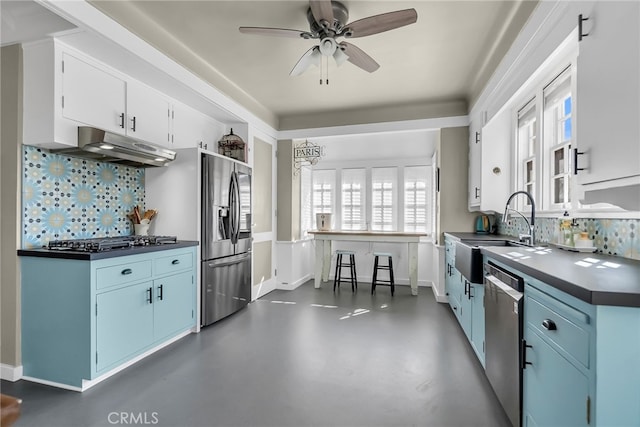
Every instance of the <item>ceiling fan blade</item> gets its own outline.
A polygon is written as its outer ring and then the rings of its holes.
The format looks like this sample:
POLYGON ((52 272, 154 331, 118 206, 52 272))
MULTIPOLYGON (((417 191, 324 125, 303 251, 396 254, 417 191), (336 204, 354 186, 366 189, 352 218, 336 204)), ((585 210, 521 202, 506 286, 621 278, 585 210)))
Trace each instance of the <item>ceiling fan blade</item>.
POLYGON ((353 38, 362 37, 376 34, 411 24, 417 22, 417 13, 415 9, 408 9, 390 12, 361 19, 347 25, 346 36, 353 38))
POLYGON ((343 49, 345 54, 349 57, 348 61, 370 73, 376 71, 380 66, 376 61, 363 51, 359 48, 347 42, 341 42, 340 45, 343 49))
POLYGON ((328 27, 332 26, 334 22, 333 6, 332 5, 331 0, 310 0, 309 2, 311 11, 313 16, 318 24, 322 26, 322 21, 326 21, 328 27))
POLYGON ((298 61, 290 73, 291 76, 298 76, 304 72, 312 65, 318 66, 320 63, 322 54, 321 54, 318 46, 314 46, 307 51, 298 61))
POLYGON ((298 30, 288 29, 275 28, 259 27, 239 27, 239 32, 246 34, 251 34, 269 36, 283 37, 296 38, 305 38, 304 34, 308 34, 310 33, 298 30))

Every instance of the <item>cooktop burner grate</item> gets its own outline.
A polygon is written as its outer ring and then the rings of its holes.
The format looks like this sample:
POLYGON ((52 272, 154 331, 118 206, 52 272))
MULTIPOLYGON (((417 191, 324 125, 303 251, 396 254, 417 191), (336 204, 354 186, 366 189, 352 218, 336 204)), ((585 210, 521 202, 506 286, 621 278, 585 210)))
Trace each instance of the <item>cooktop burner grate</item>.
POLYGON ((82 252, 98 252, 115 249, 120 249, 138 246, 146 246, 170 244, 174 244, 178 241, 176 236, 137 236, 123 236, 83 239, 55 240, 49 242, 47 248, 51 250, 77 251, 82 252))

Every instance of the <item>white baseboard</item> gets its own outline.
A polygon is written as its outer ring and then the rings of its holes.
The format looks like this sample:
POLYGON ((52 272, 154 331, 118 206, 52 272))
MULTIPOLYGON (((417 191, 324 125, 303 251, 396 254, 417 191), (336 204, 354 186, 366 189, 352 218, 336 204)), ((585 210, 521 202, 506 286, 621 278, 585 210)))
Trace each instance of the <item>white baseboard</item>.
POLYGON ((82 380, 82 386, 80 387, 70 385, 26 376, 21 379, 33 382, 69 390, 79 392, 83 392, 110 377, 134 364, 155 352, 192 333, 192 329, 190 329, 183 332, 163 343, 145 352, 100 376, 92 380, 82 380))
POLYGON ((276 289, 279 289, 277 285, 277 282, 272 278, 268 280, 263 282, 256 286, 258 287, 256 294, 255 292, 255 298, 252 299, 255 300, 262 297, 267 294, 276 289))
POLYGON ((9 381, 14 382, 22 378, 23 376, 23 366, 15 366, 4 364, 0 364, 0 379, 9 381))
POLYGON ((277 283, 276 288, 276 289, 283 290, 293 290, 310 280, 314 278, 312 274, 308 274, 292 283, 277 283))
POLYGON ((434 296, 436 300, 436 302, 441 303, 448 303, 448 297, 444 294, 438 292, 438 287, 434 286, 431 286, 433 291, 434 296))

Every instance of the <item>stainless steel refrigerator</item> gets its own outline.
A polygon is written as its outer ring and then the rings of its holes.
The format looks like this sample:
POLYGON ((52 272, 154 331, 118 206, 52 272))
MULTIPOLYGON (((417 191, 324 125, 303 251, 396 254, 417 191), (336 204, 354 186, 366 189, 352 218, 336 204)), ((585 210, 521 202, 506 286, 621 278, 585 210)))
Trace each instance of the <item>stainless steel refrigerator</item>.
POLYGON ((202 297, 201 326, 209 325, 243 308, 251 301, 251 168, 230 159, 202 154, 202 226, 201 271, 202 297))

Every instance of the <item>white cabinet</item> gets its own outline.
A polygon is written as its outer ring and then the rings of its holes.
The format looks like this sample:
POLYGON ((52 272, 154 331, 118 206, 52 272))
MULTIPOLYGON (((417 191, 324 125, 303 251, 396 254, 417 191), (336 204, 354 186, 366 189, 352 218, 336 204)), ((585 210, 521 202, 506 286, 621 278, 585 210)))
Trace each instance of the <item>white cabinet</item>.
POLYGON ((469 153, 469 174, 468 201, 469 209, 472 210, 479 209, 481 198, 480 199, 481 183, 481 153, 482 149, 481 140, 481 135, 479 127, 474 127, 472 123, 470 130, 469 153))
POLYGON ((224 135, 224 126, 213 119, 186 105, 180 103, 174 102, 172 115, 173 123, 173 128, 172 141, 170 147, 175 149, 182 148, 193 148, 198 147, 207 149, 211 151, 217 152, 217 141, 224 135))
POLYGON ((482 128, 481 132, 473 131, 470 136, 469 157, 469 178, 468 201, 469 209, 487 212, 502 212, 510 192, 510 188, 512 152, 511 131, 512 123, 508 108, 495 116, 482 128))
POLYGON ((161 93, 141 83, 134 80, 127 80, 127 97, 126 110, 127 114, 126 133, 129 136, 146 141, 170 147, 170 112, 171 104, 169 99, 161 93))
POLYGON ((62 52, 62 117, 109 131, 120 133, 124 132, 124 109, 126 98, 126 84, 124 80, 106 72, 68 53, 62 52))
POLYGON ((77 127, 86 125, 129 136, 148 142, 168 146, 170 139, 170 99, 157 91, 114 70, 55 40, 47 40, 24 45, 23 50, 24 72, 24 101, 23 140, 25 144, 53 148, 60 148, 77 145, 77 127))
MULTIPOLYGON (((640 115, 640 2, 604 2, 598 1, 586 4, 579 12, 588 20, 583 22, 583 32, 588 33, 579 44, 579 53, 577 62, 576 129, 576 146, 579 153, 577 164, 577 181, 584 186, 581 190, 614 188, 619 185, 640 184, 640 127, 638 119, 640 115)), ((634 197, 638 198, 640 191, 636 188, 634 197)))

